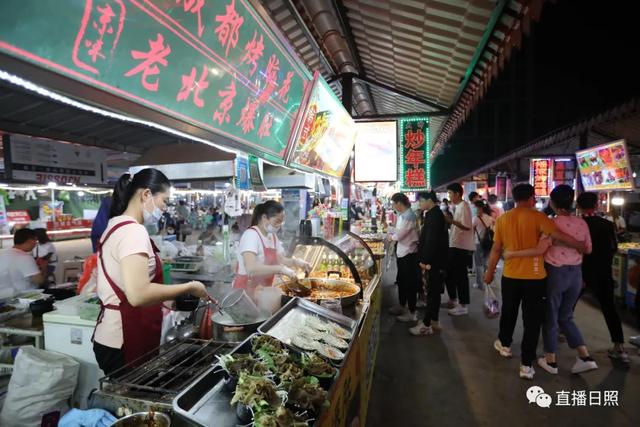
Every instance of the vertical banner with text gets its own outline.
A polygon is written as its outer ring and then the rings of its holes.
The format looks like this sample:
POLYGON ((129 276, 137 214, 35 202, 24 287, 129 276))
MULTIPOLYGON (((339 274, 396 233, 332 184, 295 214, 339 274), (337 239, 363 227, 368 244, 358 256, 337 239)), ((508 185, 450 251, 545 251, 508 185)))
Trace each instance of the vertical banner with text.
POLYGON ((431 185, 430 178, 430 148, 429 119, 425 117, 413 117, 399 120, 399 136, 400 154, 399 161, 401 177, 401 187, 402 191, 421 191, 429 189, 431 185))

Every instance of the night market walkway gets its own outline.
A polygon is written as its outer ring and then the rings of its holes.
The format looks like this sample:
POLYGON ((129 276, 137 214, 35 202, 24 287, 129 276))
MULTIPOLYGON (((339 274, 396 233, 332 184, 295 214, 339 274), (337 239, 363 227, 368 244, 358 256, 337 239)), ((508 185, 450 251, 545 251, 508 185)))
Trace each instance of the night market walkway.
MULTIPOLYGON (((613 362, 607 357, 606 350, 610 347, 609 336, 603 317, 598 309, 583 300, 577 305, 575 318, 600 369, 580 375, 571 375, 570 370, 576 354, 565 345, 560 343, 559 358, 560 373, 553 377, 535 365, 536 373, 533 381, 520 380, 518 373, 522 326, 519 318, 512 347, 514 358, 510 360, 501 359, 493 348, 498 329, 498 319, 488 320, 482 312, 483 292, 471 288, 471 307, 469 316, 452 317, 442 308, 441 321, 444 329, 440 335, 416 338, 408 333, 407 324, 400 323, 385 312, 396 300, 396 289, 392 282, 396 271, 389 271, 383 279, 384 292, 380 344, 366 425, 370 427, 481 426, 612 426, 640 426, 640 358, 635 347, 627 345, 631 360, 630 368, 613 362), (582 391, 619 391, 619 407, 557 407, 557 391, 582 391), (528 388, 535 385, 541 387, 553 398, 551 408, 541 408, 535 403, 529 404, 525 394, 528 388)), ((624 324, 625 340, 639 331, 624 324)), ((542 354, 541 339, 538 354, 542 354)))

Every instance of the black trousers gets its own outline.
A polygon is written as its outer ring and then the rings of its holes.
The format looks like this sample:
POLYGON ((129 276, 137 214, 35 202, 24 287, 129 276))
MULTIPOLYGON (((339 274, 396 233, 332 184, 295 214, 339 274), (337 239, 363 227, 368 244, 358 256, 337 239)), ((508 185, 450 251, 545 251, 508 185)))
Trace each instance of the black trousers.
POLYGON ((535 280, 514 279, 502 276, 502 295, 503 303, 500 322, 499 338, 503 346, 509 347, 513 340, 513 335, 520 306, 522 302, 522 315, 524 331, 521 346, 522 365, 531 366, 536 357, 536 351, 541 330, 545 318, 546 302, 546 279, 535 280))
POLYGON ((423 273, 426 279, 427 289, 427 303, 424 323, 426 326, 430 326, 431 322, 439 320, 439 316, 441 299, 441 295, 443 287, 444 273, 440 268, 433 268, 423 273))
POLYGON ((122 349, 118 349, 106 346, 94 341, 93 346, 94 352, 98 365, 106 375, 110 375, 111 373, 125 365, 124 354, 122 349))
POLYGON ((408 307, 411 312, 415 312, 416 308, 417 292, 418 287, 421 282, 419 274, 418 253, 412 253, 400 258, 398 256, 398 287, 399 303, 403 306, 408 304, 408 307))
POLYGON ((604 317, 613 343, 624 343, 623 331, 620 318, 615 307, 614 296, 614 283, 613 285, 611 266, 607 268, 590 271, 584 275, 583 279, 589 291, 593 292, 600 305, 601 311, 604 317))
POLYGON ((458 299, 460 304, 466 305, 470 303, 469 283, 468 274, 468 268, 470 264, 471 256, 471 252, 463 249, 455 248, 449 248, 448 255, 448 260, 446 274, 446 288, 450 299, 458 299))

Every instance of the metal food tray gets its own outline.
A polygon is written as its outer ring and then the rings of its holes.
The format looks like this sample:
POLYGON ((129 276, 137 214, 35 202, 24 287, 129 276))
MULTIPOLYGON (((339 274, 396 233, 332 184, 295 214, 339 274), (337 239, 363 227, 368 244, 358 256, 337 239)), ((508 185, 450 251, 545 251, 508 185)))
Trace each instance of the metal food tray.
MULTIPOLYGON (((202 427, 232 427, 241 424, 236 414, 236 407, 229 404, 234 394, 223 386, 228 376, 219 364, 216 364, 175 397, 172 403, 173 411, 183 420, 202 427)), ((261 334, 253 334, 235 348, 228 354, 252 353, 252 340, 261 334)), ((328 392, 335 383, 335 379, 325 388, 328 392)), ((300 352, 285 345, 291 351, 297 352, 299 356, 300 352)), ((318 424, 317 419, 314 425, 318 424)))
MULTIPOLYGON (((296 297, 291 300, 269 319, 262 324, 257 330, 261 333, 270 335, 288 344, 289 340, 278 333, 277 328, 287 321, 287 317, 296 312, 307 315, 314 314, 324 319, 335 323, 347 329, 351 335, 348 340, 349 346, 347 349, 341 350, 345 355, 345 359, 347 358, 357 331, 357 322, 343 315, 337 313, 303 298, 296 297)), ((333 361, 341 365, 343 361, 333 361)), ((294 344, 290 344, 292 347, 297 348, 294 344)), ((303 348, 299 350, 305 351, 303 348)))

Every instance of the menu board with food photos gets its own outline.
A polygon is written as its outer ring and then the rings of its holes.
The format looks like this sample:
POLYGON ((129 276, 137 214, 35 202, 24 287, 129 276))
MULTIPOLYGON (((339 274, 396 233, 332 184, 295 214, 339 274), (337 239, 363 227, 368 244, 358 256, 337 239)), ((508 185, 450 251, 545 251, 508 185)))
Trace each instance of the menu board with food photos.
POLYGON ((576 153, 576 157, 582 180, 583 185, 586 191, 633 190, 632 175, 630 169, 629 157, 625 141, 620 140, 614 142, 579 151, 576 153))

